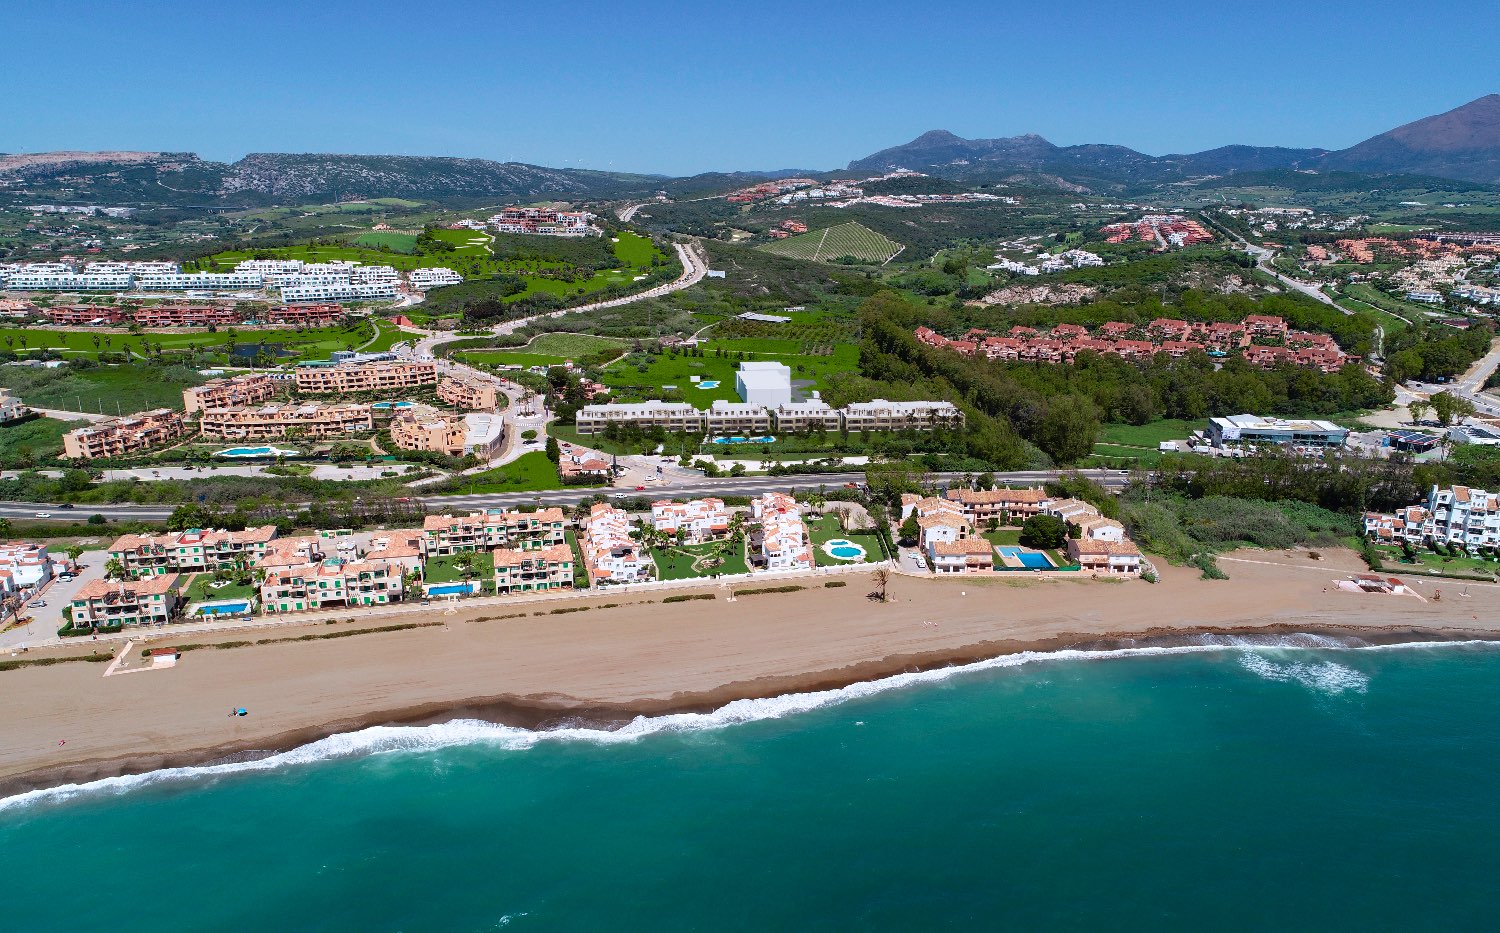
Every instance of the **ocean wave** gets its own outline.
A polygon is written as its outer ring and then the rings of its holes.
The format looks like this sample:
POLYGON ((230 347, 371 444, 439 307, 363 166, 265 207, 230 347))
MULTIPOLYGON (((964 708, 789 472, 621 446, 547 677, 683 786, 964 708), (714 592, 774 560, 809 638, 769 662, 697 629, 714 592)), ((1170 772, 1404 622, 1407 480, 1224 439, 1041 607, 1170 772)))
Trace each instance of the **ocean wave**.
POLYGON ((377 726, 331 736, 291 750, 254 759, 166 769, 28 791, 0 799, 0 811, 42 803, 60 803, 82 796, 123 794, 149 786, 189 782, 218 776, 269 771, 329 761, 389 753, 431 751, 476 743, 523 751, 539 743, 579 741, 601 744, 632 742, 656 734, 696 732, 774 719, 972 673, 1044 662, 1105 660, 1121 658, 1239 651, 1244 668, 1269 680, 1294 681, 1325 692, 1366 691, 1369 679, 1357 671, 1329 661, 1272 662, 1260 650, 1360 650, 1500 644, 1486 641, 1408 643, 1379 646, 1351 644, 1316 635, 1279 636, 1203 636, 1190 644, 1090 650, 1069 649, 1047 652, 1023 652, 966 664, 918 672, 909 672, 829 690, 733 701, 711 712, 638 717, 615 729, 578 726, 534 730, 475 720, 457 720, 426 726, 377 726))

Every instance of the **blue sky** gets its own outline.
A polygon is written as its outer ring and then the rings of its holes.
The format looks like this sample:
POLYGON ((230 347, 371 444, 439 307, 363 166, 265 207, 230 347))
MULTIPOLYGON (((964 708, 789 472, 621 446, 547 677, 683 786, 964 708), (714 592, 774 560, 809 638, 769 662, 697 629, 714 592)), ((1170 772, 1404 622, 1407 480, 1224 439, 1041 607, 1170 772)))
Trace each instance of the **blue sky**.
POLYGON ((1423 2, 1117 2, 864 3, 452 2, 445 0, 210 3, 23 0, 7 5, 0 73, 0 152, 116 148, 196 151, 205 158, 233 159, 251 151, 307 151, 470 156, 551 165, 679 174, 722 169, 833 168, 938 127, 969 137, 1038 133, 1058 144, 1109 141, 1158 155, 1237 143, 1340 148, 1397 125, 1500 90, 1493 59, 1494 9, 1483 3, 1423 2))

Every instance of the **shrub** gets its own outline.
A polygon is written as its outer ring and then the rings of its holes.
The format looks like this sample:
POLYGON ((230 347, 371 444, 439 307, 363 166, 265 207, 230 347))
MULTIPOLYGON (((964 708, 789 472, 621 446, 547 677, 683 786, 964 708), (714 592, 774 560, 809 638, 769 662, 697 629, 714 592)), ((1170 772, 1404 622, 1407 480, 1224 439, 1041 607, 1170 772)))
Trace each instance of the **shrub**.
POLYGON ((1201 570, 1201 579, 1210 580, 1218 580, 1229 579, 1226 573, 1219 567, 1213 554, 1209 552, 1201 552, 1192 559, 1192 564, 1201 570))
POLYGON ((712 600, 716 598, 714 594, 709 593, 705 594, 681 594, 664 597, 661 601, 663 603, 675 603, 696 600, 712 600))
POLYGON ((800 591, 806 588, 800 585, 785 585, 783 586, 743 589, 736 591, 736 596, 751 595, 773 593, 783 593, 800 591))
POLYGON ((828 581, 823 584, 824 588, 838 588, 847 586, 847 581, 836 580, 834 581, 828 581))

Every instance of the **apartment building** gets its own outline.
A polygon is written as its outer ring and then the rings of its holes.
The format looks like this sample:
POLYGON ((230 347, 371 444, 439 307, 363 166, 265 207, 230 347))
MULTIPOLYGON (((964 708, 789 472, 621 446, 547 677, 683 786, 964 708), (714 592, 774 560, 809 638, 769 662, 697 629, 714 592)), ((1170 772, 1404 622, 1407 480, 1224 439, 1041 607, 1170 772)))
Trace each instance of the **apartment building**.
POLYGON ((401 601, 404 588, 403 574, 398 566, 379 561, 346 561, 337 557, 320 562, 268 571, 259 587, 260 601, 263 613, 274 614, 342 607, 383 605, 401 601))
POLYGON ((12 395, 8 388, 0 387, 0 424, 5 424, 23 418, 32 413, 32 410, 17 397, 12 395))
POLYGON ((134 581, 114 582, 103 580, 91 581, 75 594, 71 602, 72 621, 75 628, 94 626, 103 627, 163 624, 169 622, 176 613, 181 601, 180 586, 183 578, 176 574, 169 573, 134 581))
POLYGON ((132 320, 143 327, 160 328, 185 327, 232 326, 242 323, 242 315, 232 306, 161 304, 138 307, 130 313, 132 320))
POLYGON ((478 411, 494 411, 498 405, 499 392, 496 384, 485 378, 469 375, 445 375, 438 384, 437 393, 438 397, 445 402, 459 408, 478 411))
POLYGON ((259 290, 265 284, 261 274, 235 271, 226 273, 199 272, 195 273, 151 273, 135 276, 134 287, 139 290, 178 291, 214 291, 259 290))
POLYGON ((964 413, 950 402, 928 401, 894 402, 876 398, 872 402, 852 403, 843 409, 843 428, 852 432, 950 429, 964 425, 964 413))
POLYGON ((524 550, 537 550, 565 543, 566 518, 560 508, 553 507, 531 512, 513 512, 496 509, 473 512, 467 515, 425 515, 422 533, 422 550, 424 558, 467 552, 490 551, 501 547, 524 550))
POLYGON ((440 267, 427 267, 412 270, 408 275, 408 281, 411 288, 424 291, 437 287, 460 284, 463 280, 463 276, 451 269, 440 267))
POLYGON ((659 399, 636 403, 604 403, 587 405, 579 409, 576 415, 576 429, 580 435, 601 434, 610 423, 633 425, 639 427, 659 427, 669 432, 703 433, 704 426, 703 413, 686 402, 666 402, 659 399))
POLYGON ((64 436, 64 456, 69 459, 81 460, 124 456, 145 451, 168 443, 184 435, 186 429, 181 414, 171 409, 162 408, 97 423, 67 432, 64 436))
POLYGON ((1121 541, 1085 537, 1076 539, 1069 538, 1066 545, 1067 556, 1070 561, 1079 565, 1081 571, 1100 574, 1123 575, 1138 575, 1142 568, 1142 554, 1128 538, 1121 541))
POLYGON ((37 272, 29 271, 11 272, 6 278, 4 287, 13 290, 75 291, 124 291, 131 287, 133 277, 127 273, 101 273, 97 274, 65 272, 37 272))
POLYGON ((652 503, 652 526, 657 532, 672 535, 681 535, 684 542, 697 543, 722 537, 729 531, 729 514, 724 502, 717 498, 705 498, 679 502, 663 500, 652 503))
POLYGON ((305 326, 313 327, 334 325, 341 322, 347 317, 347 312, 341 305, 335 304, 276 305, 268 309, 265 315, 266 323, 274 325, 305 326))
POLYGON ((589 516, 584 521, 579 543, 591 581, 599 585, 638 582, 654 579, 656 572, 654 561, 629 534, 630 528, 628 514, 603 502, 593 505, 589 516))
POLYGON ((434 384, 438 381, 436 363, 432 361, 385 360, 358 362, 312 362, 298 364, 295 368, 295 384, 298 391, 311 394, 370 392, 390 392, 434 384))
POLYGON ((815 399, 802 402, 786 402, 775 407, 771 412, 777 431, 785 433, 803 433, 819 431, 839 431, 842 425, 841 411, 832 408, 825 402, 815 399))
POLYGON ((275 387, 269 375, 262 373, 250 373, 211 380, 202 385, 189 387, 183 390, 185 412, 189 415, 199 411, 254 404, 273 398, 275 387))
POLYGON ((1440 487, 1432 486, 1424 504, 1406 507, 1392 514, 1366 513, 1363 518, 1365 535, 1379 543, 1421 545, 1429 544, 1456 545, 1474 555, 1481 548, 1500 549, 1500 495, 1467 486, 1440 487))
POLYGON ((389 428, 393 444, 399 449, 437 452, 452 456, 463 456, 467 429, 463 416, 440 413, 426 406, 421 406, 420 411, 415 408, 402 410, 393 419, 389 428))
POLYGON ((573 588, 574 575, 574 556, 570 546, 562 544, 536 550, 498 549, 493 552, 495 592, 500 595, 573 588))
POLYGON ((1019 525, 1026 519, 1040 513, 1048 501, 1047 493, 1040 487, 1013 489, 1001 487, 987 490, 960 488, 947 490, 947 498, 961 506, 966 518, 975 526, 993 519, 1002 525, 1019 525))
POLYGON ((397 295, 397 285, 393 282, 381 284, 329 284, 307 285, 284 285, 278 288, 282 302, 316 302, 394 299, 397 295))
POLYGON ((757 547, 760 567, 766 570, 792 570, 811 569, 814 565, 808 530, 802 516, 800 508, 792 496, 778 492, 769 492, 752 500, 752 515, 760 524, 758 543, 752 536, 751 547, 757 547))
POLYGON ((110 326, 125 323, 125 312, 119 308, 88 305, 69 305, 67 306, 55 306, 43 309, 42 313, 50 324, 66 326, 110 326))
POLYGON ((291 431, 297 431, 307 438, 320 439, 373 431, 374 425, 371 405, 365 404, 332 404, 305 402, 219 408, 203 410, 199 423, 200 431, 205 438, 228 440, 268 440, 286 438, 291 431))
POLYGON ((255 565, 265 557, 268 547, 276 535, 276 526, 267 525, 238 531, 197 529, 153 535, 126 534, 115 540, 107 551, 108 559, 120 563, 127 578, 134 579, 176 572, 209 572, 222 569, 244 569, 255 565))
POLYGON ((715 399, 703 416, 706 433, 723 436, 752 436, 769 434, 773 429, 772 415, 769 409, 759 403, 737 402, 715 399))
POLYGON ((995 557, 994 546, 982 536, 961 537, 952 541, 932 540, 926 549, 933 571, 939 574, 963 573, 993 570, 995 557))

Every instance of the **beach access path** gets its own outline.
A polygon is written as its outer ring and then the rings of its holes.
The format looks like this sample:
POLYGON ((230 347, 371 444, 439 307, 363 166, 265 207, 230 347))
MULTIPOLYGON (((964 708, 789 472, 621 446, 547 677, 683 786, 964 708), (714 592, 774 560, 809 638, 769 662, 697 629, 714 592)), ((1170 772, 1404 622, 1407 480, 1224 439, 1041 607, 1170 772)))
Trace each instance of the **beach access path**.
MULTIPOLYGON (((1315 633, 1394 641, 1494 635, 1500 615, 1500 590, 1433 580, 1405 578, 1428 600, 1341 592, 1334 582, 1364 568, 1352 551, 1325 550, 1316 562, 1305 552, 1255 552, 1256 563, 1234 563, 1227 581, 1200 581, 1197 570, 1162 566, 1162 582, 895 577, 887 604, 873 603, 855 575, 842 587, 739 596, 732 604, 712 585, 700 589, 716 599, 663 604, 661 593, 605 593, 567 604, 568 613, 545 604, 413 616, 423 627, 327 638, 338 627, 318 624, 274 633, 280 640, 304 632, 313 640, 187 651, 175 668, 147 677, 101 677, 104 665, 78 662, 0 671, 0 792, 216 759, 235 751, 291 748, 324 736, 377 724, 476 718, 533 726, 572 717, 613 721, 677 710, 715 708, 731 700, 831 688, 902 672, 1033 650, 1148 643, 1141 639, 1196 639, 1203 633, 1315 633), (250 709, 247 717, 226 717, 233 706, 250 709)), ((219 636, 186 636, 178 642, 253 641, 256 637, 232 632, 219 636)))

